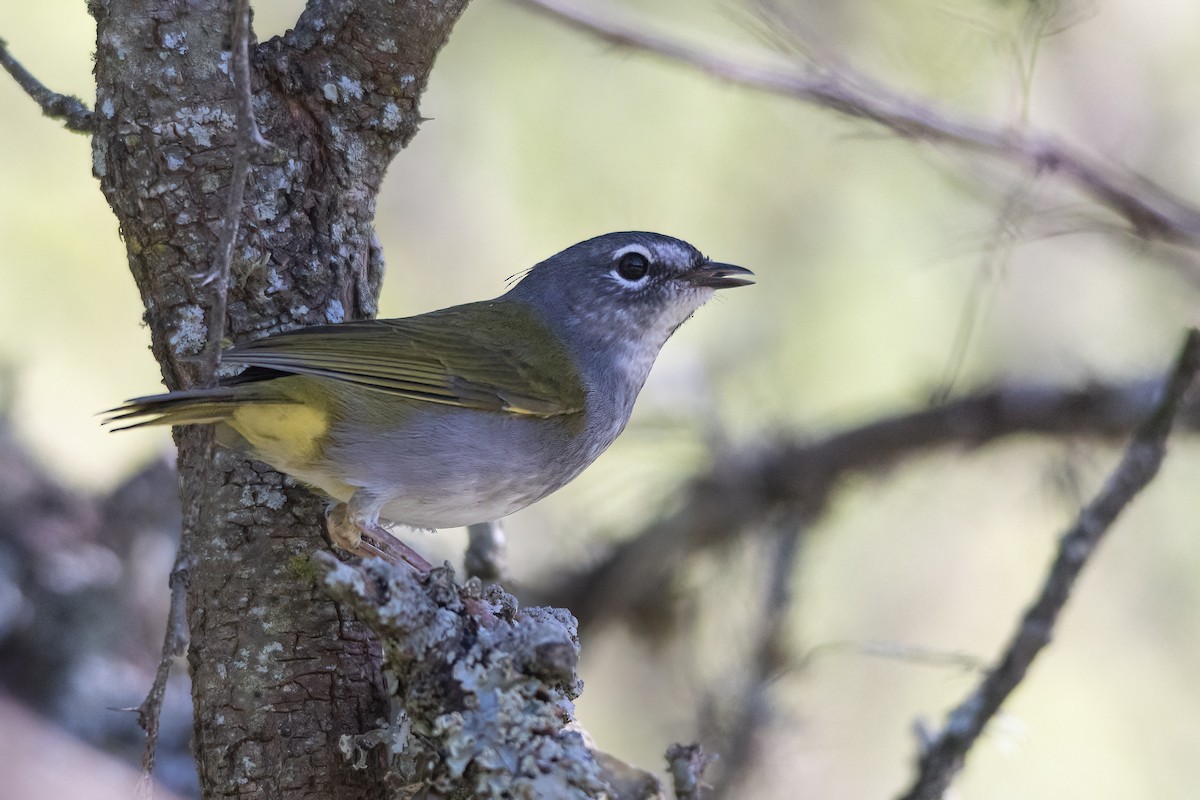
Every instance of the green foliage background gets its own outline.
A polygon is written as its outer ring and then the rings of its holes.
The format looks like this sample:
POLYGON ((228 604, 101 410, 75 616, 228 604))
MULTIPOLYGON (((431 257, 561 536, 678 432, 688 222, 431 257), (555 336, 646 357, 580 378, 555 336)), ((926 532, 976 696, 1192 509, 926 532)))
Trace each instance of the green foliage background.
MULTIPOLYGON (((468 11, 440 60, 421 108, 430 119, 390 171, 377 222, 390 266, 380 313, 400 316, 500 293, 506 277, 580 239, 612 230, 649 228, 689 239, 714 257, 755 269, 760 282, 702 310, 666 348, 625 437, 572 487, 509 520, 510 544, 519 576, 575 562, 671 503, 670 487, 707 461, 711 441, 768 439, 785 430, 804 438, 922 404, 945 380, 964 309, 975 308, 977 323, 954 389, 1033 380, 1073 384, 1148 376, 1166 368, 1185 325, 1197 323, 1197 271, 1097 231, 1050 236, 1087 206, 1044 180, 1031 185, 988 162, 889 137, 821 110, 723 85, 676 65, 610 48, 506 3, 478 2, 468 11), (989 261, 1004 193, 1024 186, 1041 212, 1020 225, 1007 258, 989 261)), ((1186 798, 1200 785, 1200 688, 1200 447, 1180 437, 1162 474, 1117 527, 1081 585, 1052 647, 974 754, 960 785, 963 797, 1186 798)), ((811 540, 796 579, 796 652, 827 642, 892 642, 992 657, 1037 584, 1059 532, 1117 459, 1108 447, 1021 440, 985 449, 921 457, 879 479, 848 486, 811 540)), ((1194 75, 1200 70, 1200 5, 1180 0, 1063 5, 1043 41, 1029 34, 1032 3, 900 0, 830 4, 797 1, 789 5, 824 50, 935 104, 1009 125, 1022 119, 1145 172, 1188 197, 1200 183, 1194 75)), ((93 414, 158 384, 116 225, 90 173, 89 141, 41 118, 35 106, 5 78, 0 81, 0 357, 18 433, 67 481, 90 488, 109 486, 170 443, 165 430, 108 436, 93 414)), ((971 674, 832 650, 776 684, 778 724, 753 783, 754 797, 862 798, 894 795, 910 776, 917 716, 935 722, 976 680, 971 674)), ((644 766, 656 766, 668 741, 693 739, 699 680, 732 686, 757 599, 753 544, 695 568, 705 620, 698 640, 657 653, 617 632, 585 642, 583 722, 603 747, 644 766)), ((89 98, 94 27, 81 2, 49 1, 0 7, 0 30, 16 56, 50 87, 89 98)), ((667 29, 737 53, 764 48, 752 13, 734 4, 644 1, 627 5, 667 29)), ((256 3, 259 37, 281 32, 300 3, 256 3)), ((461 533, 411 540, 439 557, 461 550, 461 533)))

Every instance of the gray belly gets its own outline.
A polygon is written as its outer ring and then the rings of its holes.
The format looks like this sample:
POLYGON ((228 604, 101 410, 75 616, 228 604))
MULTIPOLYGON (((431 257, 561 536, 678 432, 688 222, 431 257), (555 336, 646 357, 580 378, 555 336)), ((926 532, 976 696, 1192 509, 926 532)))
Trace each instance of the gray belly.
POLYGON ((538 418, 507 413, 478 411, 425 403, 413 403, 403 425, 361 425, 349 430, 345 425, 331 430, 323 453, 324 468, 353 489, 364 489, 383 501, 382 519, 422 528, 454 527, 501 518, 533 503, 572 480, 616 439, 625 421, 587 430, 579 417, 538 418))

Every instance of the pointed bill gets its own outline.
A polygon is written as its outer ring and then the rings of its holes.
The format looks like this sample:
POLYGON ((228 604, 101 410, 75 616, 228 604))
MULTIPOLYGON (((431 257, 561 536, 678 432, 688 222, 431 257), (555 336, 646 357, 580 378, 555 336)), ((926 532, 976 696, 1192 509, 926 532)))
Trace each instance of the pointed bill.
POLYGON ((753 274, 750 270, 735 265, 717 262, 707 262, 691 270, 681 277, 696 286, 716 289, 740 287, 753 284, 753 274))

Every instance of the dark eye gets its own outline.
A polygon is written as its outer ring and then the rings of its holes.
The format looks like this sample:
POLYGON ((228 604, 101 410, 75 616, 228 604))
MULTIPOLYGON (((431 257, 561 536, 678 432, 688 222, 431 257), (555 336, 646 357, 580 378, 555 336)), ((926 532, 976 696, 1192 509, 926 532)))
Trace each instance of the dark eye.
POLYGON ((620 277, 631 282, 638 282, 647 275, 650 265, 648 259, 644 254, 635 251, 626 253, 620 257, 617 267, 617 272, 620 277))

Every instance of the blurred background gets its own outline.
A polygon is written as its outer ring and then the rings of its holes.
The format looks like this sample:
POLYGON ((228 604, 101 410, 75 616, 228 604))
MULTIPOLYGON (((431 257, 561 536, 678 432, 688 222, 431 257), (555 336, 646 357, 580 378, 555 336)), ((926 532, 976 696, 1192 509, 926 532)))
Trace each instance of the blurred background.
MULTIPOLYGON (((388 268, 379 314, 399 317, 501 293, 505 278, 579 240, 611 230, 651 229, 688 239, 713 258, 753 268, 759 286, 729 293, 699 313, 665 348, 624 437, 572 486, 506 521, 513 573, 524 582, 583 564, 676 503, 675 489, 725 446, 819 436, 987 386, 1119 382, 1155 377, 1168 367, 1187 325, 1200 323, 1196 254, 1142 246, 1104 228, 1110 218, 1048 177, 1035 181, 991 161, 889 136, 826 111, 718 83, 683 66, 610 47, 508 2, 479 2, 469 9, 435 67, 421 110, 429 120, 390 170, 377 215, 388 268)), ((795 654, 818 653, 770 684, 772 717, 741 798, 895 796, 911 779, 918 718, 937 725, 979 678, 968 670, 864 653, 878 643, 993 659, 1039 584, 1059 534, 1120 457, 1112 443, 1015 437, 981 449, 920 455, 883 474, 846 483, 805 541, 792 582, 787 641, 795 654)), ((762 22, 752 3, 645 0, 585 5, 645 17, 647 24, 728 53, 754 54, 778 45, 833 55, 905 92, 1000 127, 1024 121, 1140 171, 1192 200, 1200 197, 1199 112, 1194 77, 1200 69, 1200 5, 1182 0, 1057 3, 784 0, 809 39, 762 22)), ((1053 643, 972 755, 956 790, 965 798, 1194 798, 1200 776, 1200 447, 1195 436, 1178 435, 1162 473, 1114 528, 1071 601, 1053 643)), ((0 81, 0 437, 33 455, 0 475, 0 497, 14 498, 37 473, 62 486, 59 513, 101 514, 85 500, 164 479, 172 446, 167 430, 103 433, 94 414, 161 385, 115 222, 92 176, 89 140, 45 119, 9 78, 0 81)), ((693 564, 697 621, 676 639, 648 643, 619 625, 585 633, 579 718, 603 750, 657 771, 667 744, 701 736, 703 708, 745 669, 748 620, 760 612, 758 543, 693 564)), ((143 630, 118 630, 94 645, 115 659, 82 674, 70 696, 28 701, 21 674, 3 676, 0 742, 29 742, 36 729, 50 738, 26 755, 0 759, 0 795, 37 797, 27 774, 98 756, 76 741, 55 738, 60 723, 85 740, 97 725, 128 731, 134 715, 106 709, 140 704, 157 656, 172 550, 132 535, 125 548, 83 559, 55 590, 62 616, 136 585, 143 630)), ((82 2, 2 5, 0 32, 17 58, 52 89, 90 99, 94 26, 82 2)), ((19 547, 0 558, 0 643, 38 612, 17 588, 19 547)), ((254 3, 260 40, 285 31, 301 2, 254 3)), ((70 791, 74 797, 127 797, 135 772, 116 774, 70 791)), ((461 557, 462 531, 408 539, 434 559, 461 557)), ((136 731, 105 740, 124 758, 139 752, 136 731)), ((167 779, 187 793, 186 758, 167 779)))

